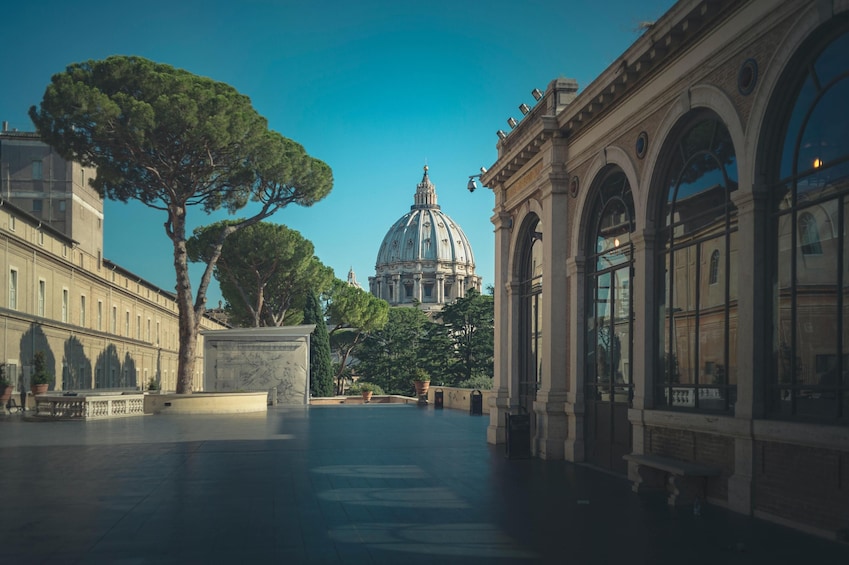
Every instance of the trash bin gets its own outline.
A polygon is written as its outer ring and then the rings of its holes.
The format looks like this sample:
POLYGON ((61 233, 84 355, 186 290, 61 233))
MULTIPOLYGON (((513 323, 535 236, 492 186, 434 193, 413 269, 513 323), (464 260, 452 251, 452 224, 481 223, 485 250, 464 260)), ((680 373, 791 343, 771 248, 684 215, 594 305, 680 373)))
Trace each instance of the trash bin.
POLYGON ((435 408, 440 409, 444 408, 444 393, 442 389, 436 389, 434 392, 434 398, 435 408))
POLYGON ((481 391, 476 389, 471 392, 470 397, 470 415, 483 415, 482 405, 483 407, 483 396, 481 391))
POLYGON ((506 413, 506 456, 510 459, 525 459, 530 457, 530 415, 521 413, 517 414, 506 413))

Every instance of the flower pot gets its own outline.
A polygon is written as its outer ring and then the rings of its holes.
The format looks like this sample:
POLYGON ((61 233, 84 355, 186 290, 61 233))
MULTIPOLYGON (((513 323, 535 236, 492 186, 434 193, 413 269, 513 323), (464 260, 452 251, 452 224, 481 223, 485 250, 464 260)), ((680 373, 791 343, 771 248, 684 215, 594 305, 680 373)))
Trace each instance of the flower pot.
POLYGON ((364 403, 368 403, 371 400, 373 393, 372 391, 362 391, 362 395, 364 403))
POLYGON ((0 406, 6 406, 10 399, 12 394, 13 388, 11 385, 5 385, 0 388, 0 406))
POLYGON ((429 380, 425 381, 415 380, 414 383, 416 394, 419 397, 426 396, 429 388, 430 382, 429 380))
POLYGON ((31 384, 31 391, 33 395, 42 394, 47 393, 49 384, 45 383, 43 384, 31 384))

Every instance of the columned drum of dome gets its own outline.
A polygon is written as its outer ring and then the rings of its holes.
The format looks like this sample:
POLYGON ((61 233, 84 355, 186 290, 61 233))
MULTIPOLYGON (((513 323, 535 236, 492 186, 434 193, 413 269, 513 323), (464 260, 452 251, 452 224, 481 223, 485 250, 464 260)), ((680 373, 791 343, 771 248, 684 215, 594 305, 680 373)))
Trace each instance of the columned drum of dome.
POLYGON ((372 294, 387 301, 394 306, 412 306, 417 304, 425 311, 440 311, 445 304, 464 296, 469 289, 481 291, 481 277, 475 274, 475 263, 471 245, 460 227, 439 208, 434 184, 429 179, 427 166, 425 166, 422 180, 417 186, 411 210, 394 223, 382 241, 377 257, 374 276, 369 278, 369 289, 372 294))

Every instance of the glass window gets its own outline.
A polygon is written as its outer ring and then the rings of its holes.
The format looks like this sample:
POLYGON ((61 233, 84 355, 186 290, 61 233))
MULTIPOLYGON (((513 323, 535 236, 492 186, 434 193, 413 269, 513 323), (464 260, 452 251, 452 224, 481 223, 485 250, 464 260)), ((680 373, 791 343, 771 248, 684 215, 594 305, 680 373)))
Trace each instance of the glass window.
POLYGON ((18 271, 15 269, 11 269, 9 279, 9 308, 13 310, 17 310, 18 279, 18 271))
POLYGON ((771 327, 772 339, 771 370, 767 376, 767 409, 773 417, 849 423, 849 241, 846 227, 849 199, 849 117, 845 107, 849 94, 849 34, 844 26, 842 32, 825 31, 815 35, 813 45, 803 49, 786 84, 797 84, 794 94, 785 110, 783 143, 775 160, 771 198, 774 266, 772 273, 771 327))
POLYGON ((82 295, 80 298, 80 314, 79 318, 81 327, 86 327, 86 296, 82 295))
POLYGON ((632 396, 631 361, 633 312, 630 297, 632 262, 632 249, 630 237, 634 229, 634 206, 630 186, 624 174, 616 168, 603 179, 594 206, 590 222, 593 235, 589 239, 587 270, 586 343, 585 391, 589 401, 630 403, 632 396))
POLYGON ((69 291, 66 289, 62 289, 62 322, 67 323, 69 318, 69 291))
POLYGON ((711 256, 710 262, 709 283, 712 285, 717 284, 719 276, 719 264, 720 254, 718 250, 714 250, 711 256))
POLYGON ((32 163, 32 180, 43 180, 43 162, 40 160, 34 160, 32 163))
POLYGON ((799 215, 799 229, 798 227, 801 250, 804 255, 822 255, 822 247, 820 243, 819 231, 816 220, 812 214, 805 212, 799 215))
POLYGON ((102 321, 103 313, 103 305, 102 301, 98 301, 97 306, 97 330, 102 331, 103 327, 103 319, 102 321))
POLYGON ((659 288, 660 326, 658 330, 658 365, 662 370, 656 397, 657 405, 671 408, 719 412, 732 411, 736 397, 736 349, 731 338, 736 332, 736 285, 732 282, 736 276, 737 214, 730 195, 737 189, 736 154, 727 128, 714 114, 699 110, 685 119, 678 135, 668 147, 669 163, 664 182, 667 192, 660 212, 665 224, 659 237, 660 267, 664 269, 658 278, 664 284, 659 288))
POLYGON ((39 280, 38 285, 37 310, 37 315, 43 317, 45 316, 46 286, 46 281, 42 280, 39 280))

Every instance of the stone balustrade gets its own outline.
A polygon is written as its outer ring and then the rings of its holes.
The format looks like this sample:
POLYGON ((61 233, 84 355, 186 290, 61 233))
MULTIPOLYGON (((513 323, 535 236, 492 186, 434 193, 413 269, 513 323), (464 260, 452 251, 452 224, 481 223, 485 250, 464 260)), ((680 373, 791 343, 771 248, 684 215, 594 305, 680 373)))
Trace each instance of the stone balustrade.
POLYGON ((105 394, 91 393, 71 395, 57 394, 41 394, 34 397, 36 417, 72 419, 91 420, 144 415, 144 394, 140 392, 127 394, 105 394))

